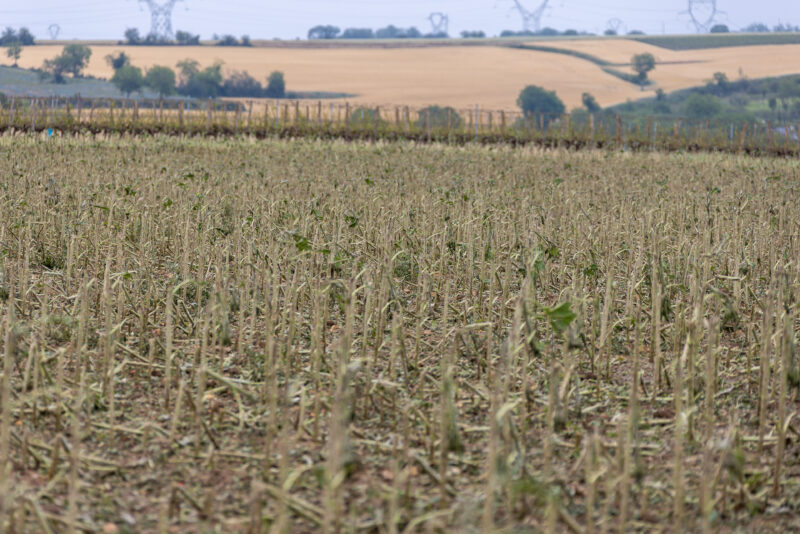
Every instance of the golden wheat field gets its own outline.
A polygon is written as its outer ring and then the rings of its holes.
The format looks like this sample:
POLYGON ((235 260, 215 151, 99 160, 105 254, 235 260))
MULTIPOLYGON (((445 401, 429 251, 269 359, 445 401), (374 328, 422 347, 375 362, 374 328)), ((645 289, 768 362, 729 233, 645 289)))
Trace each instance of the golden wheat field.
MULTIPOLYGON (((605 73, 594 63, 565 55, 495 46, 433 46, 422 48, 224 48, 208 46, 198 47, 130 47, 105 45, 92 47, 93 54, 86 74, 107 78, 113 73, 103 57, 120 50, 131 56, 133 64, 145 68, 155 65, 175 66, 177 62, 187 58, 195 59, 205 66, 221 60, 227 70, 245 70, 262 82, 273 69, 285 72, 290 90, 339 92, 355 95, 348 100, 356 104, 425 106, 432 104, 447 105, 462 109, 479 105, 486 109, 515 109, 519 90, 529 84, 537 84, 556 91, 569 108, 580 106, 582 93, 588 91, 605 107, 647 95, 637 87, 605 73)), ((650 77, 657 83, 647 90, 651 92, 660 87, 668 91, 703 84, 714 72, 724 71, 734 80, 741 73, 752 78, 800 72, 800 45, 762 46, 675 52, 633 41, 620 39, 559 41, 544 44, 584 51, 613 62, 626 62, 635 53, 650 51, 661 61, 677 61, 685 63, 659 65, 650 77)), ((62 47, 45 45, 24 48, 20 65, 27 68, 41 66, 44 60, 58 55, 62 47)))
POLYGON ((702 84, 711 79, 711 75, 716 72, 723 72, 732 80, 745 76, 751 79, 800 73, 800 45, 767 45, 717 48, 682 51, 675 51, 632 40, 619 39, 598 41, 588 40, 571 40, 555 41, 547 44, 554 47, 584 52, 614 63, 628 63, 634 54, 651 53, 659 64, 648 76, 656 84, 648 89, 652 91, 659 87, 668 92, 702 84))

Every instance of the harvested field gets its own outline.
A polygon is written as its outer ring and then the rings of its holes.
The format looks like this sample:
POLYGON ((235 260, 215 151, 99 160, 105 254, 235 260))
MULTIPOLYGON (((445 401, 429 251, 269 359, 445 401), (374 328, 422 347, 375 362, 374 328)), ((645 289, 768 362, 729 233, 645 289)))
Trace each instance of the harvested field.
MULTIPOLYGON (((357 94, 348 101, 361 104, 401 104, 415 106, 438 104, 467 108, 479 105, 487 109, 514 109, 519 90, 527 84, 552 82, 562 98, 572 106, 579 106, 581 94, 589 84, 602 104, 624 101, 637 89, 604 73, 596 66, 576 58, 565 58, 558 55, 496 47, 435 47, 415 49, 297 49, 184 47, 93 47, 93 54, 87 75, 109 77, 113 74, 103 57, 120 49, 131 56, 134 65, 146 67, 157 64, 173 66, 184 58, 193 58, 208 66, 218 60, 224 61, 227 69, 244 70, 263 81, 272 70, 284 71, 290 89, 300 91, 318 90, 357 94)), ((57 55, 61 47, 31 47, 24 50, 20 65, 27 67, 40 66, 45 59, 57 55)))
POLYGON ((800 529, 800 450, 797 335, 800 330, 800 208, 796 202, 800 165, 796 160, 715 155, 642 154, 380 143, 179 139, 158 137, 38 137, 7 134, 0 141, 0 305, 0 532, 488 532, 782 532, 800 529))
MULTIPOLYGON (((549 46, 591 54, 601 59, 614 63, 628 63, 634 54, 651 53, 659 63, 649 77, 656 84, 647 88, 649 93, 660 87, 667 92, 702 85, 708 81, 715 72, 723 72, 732 80, 738 79, 743 75, 749 78, 759 78, 800 73, 800 45, 767 45, 719 48, 683 51, 673 51, 633 40, 618 39, 594 41, 589 40, 557 41, 547 44, 549 46)), ((530 44, 541 44, 536 41, 530 44)))
MULTIPOLYGON (((113 73, 103 57, 113 52, 126 51, 135 65, 146 68, 156 64, 174 67, 177 62, 187 58, 198 60, 204 66, 223 60, 227 70, 244 70, 263 81, 272 69, 285 72, 290 90, 339 92, 358 95, 348 100, 357 104, 426 106, 434 103, 464 109, 479 105, 485 109, 515 109, 519 90, 529 84, 539 84, 558 93, 569 108, 580 106, 582 93, 589 91, 604 107, 649 95, 658 87, 670 91, 703 84, 716 71, 724 71, 734 80, 740 71, 752 78, 800 72, 800 45, 764 46, 675 52, 631 40, 577 40, 534 41, 539 44, 587 52, 612 62, 627 62, 634 53, 650 51, 661 61, 681 61, 689 64, 659 65, 650 77, 657 83, 644 93, 637 87, 605 73, 596 65, 578 58, 545 52, 511 49, 500 46, 432 46, 424 48, 259 48, 94 46, 87 75, 109 78, 113 73)), ((61 46, 25 47, 19 64, 24 67, 37 67, 60 52, 61 46)))

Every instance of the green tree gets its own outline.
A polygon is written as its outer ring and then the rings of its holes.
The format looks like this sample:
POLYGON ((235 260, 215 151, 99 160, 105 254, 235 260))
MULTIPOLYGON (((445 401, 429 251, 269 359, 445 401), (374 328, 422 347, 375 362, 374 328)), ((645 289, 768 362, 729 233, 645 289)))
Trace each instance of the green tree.
POLYGON ((545 120, 551 119, 553 115, 560 115, 564 113, 566 108, 564 104, 554 91, 548 91, 538 86, 533 85, 529 85, 522 90, 517 99, 517 104, 521 109, 526 117, 530 117, 537 113, 541 113, 545 115, 545 120))
POLYGON ((710 28, 710 33, 729 33, 730 31, 728 26, 724 24, 716 24, 710 28))
POLYGON ((141 91, 141 90, 144 85, 144 78, 141 69, 137 67, 129 65, 125 65, 115 71, 114 75, 111 79, 111 81, 119 91, 123 93, 129 98, 132 92, 141 91))
POLYGON ((197 72, 188 79, 181 87, 181 93, 197 98, 214 98, 218 96, 222 93, 222 89, 223 79, 221 71, 222 63, 216 63, 216 64, 197 72))
POLYGON ((189 80, 199 72, 199 62, 195 60, 191 59, 184 59, 176 64, 176 66, 179 70, 180 76, 180 81, 181 85, 187 84, 189 80))
POLYGON ((45 60, 42 70, 51 75, 56 83, 64 83, 65 80, 64 75, 70 73, 75 77, 80 77, 83 70, 88 63, 91 53, 91 49, 84 45, 73 44, 64 47, 61 54, 50 60, 45 60))
POLYGON ((116 54, 110 54, 106 55, 104 59, 115 71, 125 66, 130 65, 130 57, 124 52, 119 52, 116 54))
POLYGON ((637 72, 639 82, 643 90, 644 86, 648 80, 648 73, 655 69, 655 59, 653 55, 649 53, 644 53, 642 54, 638 54, 633 56, 631 61, 633 69, 637 72))
POLYGON ((171 68, 163 66, 154 66, 148 70, 144 78, 144 84, 157 93, 162 98, 175 93, 176 87, 176 77, 175 73, 171 68))
POLYGON ((339 35, 341 31, 338 27, 330 25, 319 25, 312 28, 308 31, 308 39, 335 39, 339 35))
POLYGON ((458 128, 462 127, 464 123, 463 119, 453 107, 442 107, 437 105, 433 105, 419 110, 417 124, 418 128, 427 128, 428 122, 432 128, 458 128))
POLYGON ((591 113, 595 113, 601 111, 601 107, 598 103, 594 96, 587 92, 582 93, 582 102, 584 107, 591 113))
POLYGON ((138 29, 134 28, 129 28, 125 30, 124 35, 128 45, 138 45, 142 43, 142 39, 138 29))
POLYGON ((19 59, 23 48, 21 42, 17 41, 16 42, 12 42, 7 45, 7 57, 8 57, 14 60, 13 66, 17 68, 19 59))
POLYGON ((270 98, 284 98, 286 94, 286 85, 284 75, 281 71, 273 71, 269 76, 267 80, 267 86, 265 91, 265 95, 270 98))
POLYGON ((722 104, 716 96, 694 93, 686 99, 685 106, 686 113, 689 117, 699 119, 708 119, 714 117, 722 112, 722 104))
POLYGON ((80 77, 84 68, 87 66, 92 53, 91 49, 88 46, 76 44, 71 44, 64 47, 61 56, 63 60, 66 72, 71 73, 75 77, 80 77))

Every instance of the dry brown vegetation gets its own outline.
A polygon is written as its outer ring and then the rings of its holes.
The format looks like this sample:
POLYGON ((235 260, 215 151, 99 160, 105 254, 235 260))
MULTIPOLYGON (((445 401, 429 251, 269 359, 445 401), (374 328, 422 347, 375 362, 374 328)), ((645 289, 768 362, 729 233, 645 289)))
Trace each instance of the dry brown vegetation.
MULTIPOLYGON (((355 95, 350 101, 356 104, 424 106, 434 104, 468 108, 478 105, 486 109, 516 109, 516 100, 522 88, 530 84, 538 84, 556 92, 569 108, 580 107, 582 92, 591 92, 603 107, 649 96, 659 87, 670 91, 704 84, 718 70, 727 73, 730 79, 738 79, 740 72, 751 78, 792 74, 798 71, 797 57, 800 45, 758 46, 676 52, 629 40, 582 40, 537 41, 533 44, 581 50, 611 62, 628 62, 635 53, 651 50, 659 61, 695 62, 659 65, 650 77, 657 83, 643 92, 635 85, 611 76, 589 61, 559 54, 494 46, 432 46, 425 48, 336 48, 320 49, 298 48, 148 47, 92 46, 93 53, 86 74, 108 79, 114 73, 104 59, 107 54, 123 51, 130 56, 133 64, 146 69, 154 65, 175 66, 177 62, 191 57, 206 67, 220 59, 228 70, 245 70, 263 82, 272 70, 285 72, 289 89, 297 91, 328 91, 355 95)), ((46 59, 59 55, 62 46, 44 45, 24 48, 19 64, 24 68, 39 68, 46 59)))
POLYGON ((544 151, 498 147, 159 138, 41 138, 19 135, 0 137, 0 304, 3 364, 0 398, 0 529, 9 532, 546 532, 787 530, 798 527, 800 448, 797 423, 798 237, 797 161, 711 155, 544 151))

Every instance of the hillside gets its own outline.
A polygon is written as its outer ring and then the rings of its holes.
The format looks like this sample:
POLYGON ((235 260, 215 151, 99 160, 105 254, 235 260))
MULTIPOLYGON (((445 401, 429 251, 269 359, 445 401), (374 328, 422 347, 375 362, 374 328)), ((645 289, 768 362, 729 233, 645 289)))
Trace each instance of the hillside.
MULTIPOLYGON (((430 43, 426 46, 357 46, 325 42, 327 48, 260 46, 251 48, 191 47, 130 47, 105 44, 92 46, 93 53, 87 75, 110 78, 112 71, 103 58, 112 52, 125 51, 136 65, 145 68, 155 65, 175 66, 180 59, 193 58, 205 66, 221 60, 228 71, 244 70, 263 81, 272 70, 284 71, 291 90, 337 92, 358 95, 348 100, 356 104, 404 104, 415 106, 438 104, 464 109, 479 105, 485 109, 515 109, 517 95, 524 85, 537 84, 556 91, 570 108, 580 106, 582 92, 591 92, 602 106, 609 106, 652 95, 658 87, 668 92, 701 85, 716 72, 725 72, 731 80, 744 76, 753 78, 800 73, 800 44, 746 46, 677 51, 659 47, 636 40, 598 38, 535 40, 531 43, 588 54, 613 63, 626 63, 634 53, 652 52, 660 63, 650 77, 656 82, 643 92, 636 86, 605 73, 597 64, 582 58, 553 52, 513 49, 506 46, 517 41, 492 40, 479 47, 470 42, 446 41, 446 47, 430 43)), ((24 49, 19 66, 33 69, 60 52, 61 45, 40 45, 24 49)))

